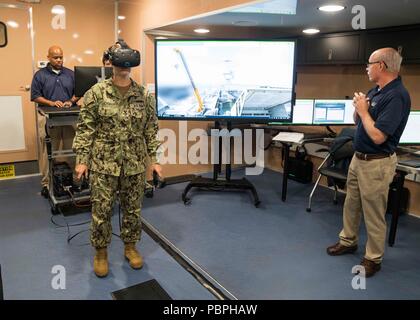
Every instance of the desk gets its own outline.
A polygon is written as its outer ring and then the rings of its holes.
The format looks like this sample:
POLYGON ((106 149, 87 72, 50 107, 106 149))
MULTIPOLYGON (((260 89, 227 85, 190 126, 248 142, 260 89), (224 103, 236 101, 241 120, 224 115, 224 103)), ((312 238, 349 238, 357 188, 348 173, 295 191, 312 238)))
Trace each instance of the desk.
MULTIPOLYGON (((403 188, 406 175, 411 173, 414 174, 420 174, 420 168, 411 167, 398 163, 396 170, 396 176, 394 179, 395 186, 394 187, 395 189, 393 193, 394 198, 392 202, 393 206, 391 209, 392 217, 389 234, 388 242, 389 246, 393 246, 395 242, 396 233, 399 217, 400 212, 399 211, 402 195, 403 188)), ((399 160, 406 159, 408 158, 404 157, 399 160)))
MULTIPOLYGON (((282 201, 285 202, 287 195, 287 189, 289 174, 290 149, 293 145, 299 146, 303 146, 307 143, 311 143, 322 142, 325 138, 329 138, 329 136, 325 134, 317 133, 303 133, 303 139, 298 142, 284 141, 276 139, 275 141, 279 142, 281 144, 284 151, 283 178, 282 176, 282 201)), ((280 132, 288 132, 293 133, 293 131, 288 130, 288 127, 284 126, 266 125, 254 124, 250 127, 257 129, 264 129, 277 130, 280 132)))
POLYGON ((311 143, 322 142, 327 136, 320 134, 306 134, 302 140, 298 142, 293 142, 277 140, 282 145, 284 152, 284 163, 283 167, 282 188, 282 201, 285 202, 287 195, 287 189, 289 174, 290 149, 294 145, 299 146, 303 146, 307 143, 311 143))

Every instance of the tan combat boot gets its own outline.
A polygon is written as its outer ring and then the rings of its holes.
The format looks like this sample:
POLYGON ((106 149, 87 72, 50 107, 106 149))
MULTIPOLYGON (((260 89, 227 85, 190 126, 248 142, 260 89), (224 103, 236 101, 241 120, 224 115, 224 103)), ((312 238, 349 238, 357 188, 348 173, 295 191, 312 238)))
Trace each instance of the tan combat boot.
POLYGON ((103 248, 96 248, 96 254, 94 258, 94 261, 93 266, 95 274, 99 277, 103 277, 107 276, 108 272, 107 247, 103 248))
POLYGON ((129 262, 130 266, 134 269, 140 269, 143 265, 143 261, 142 257, 135 247, 135 243, 125 243, 124 255, 129 262))

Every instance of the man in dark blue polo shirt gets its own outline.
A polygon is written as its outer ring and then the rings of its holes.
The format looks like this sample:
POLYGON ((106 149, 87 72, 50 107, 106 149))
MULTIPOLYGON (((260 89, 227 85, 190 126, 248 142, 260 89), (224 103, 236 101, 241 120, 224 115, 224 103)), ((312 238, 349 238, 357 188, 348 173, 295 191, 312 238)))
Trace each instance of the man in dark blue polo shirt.
POLYGON ((347 181, 347 191, 343 214, 343 228, 339 235, 339 242, 327 248, 327 253, 333 256, 351 253, 357 250, 359 228, 362 211, 368 236, 365 254, 361 264, 364 268, 365 276, 370 277, 380 270, 385 247, 386 229, 385 216, 387 205, 389 186, 394 177, 397 161, 395 151, 405 127, 411 107, 411 103, 409 94, 403 85, 399 73, 402 57, 394 48, 382 48, 372 53, 367 64, 367 73, 370 81, 374 82, 378 85, 365 95, 360 92, 354 94, 353 103, 355 110, 354 116, 357 127, 354 142, 355 154, 350 165, 347 181))
MULTIPOLYGON (((31 88, 31 100, 41 105, 60 108, 65 108, 70 107, 76 103, 78 99, 74 95, 74 75, 73 71, 67 68, 63 67, 63 50, 57 46, 51 46, 48 51, 48 58, 49 62, 46 67, 36 72, 33 78, 31 88)), ((45 126, 46 120, 45 116, 38 114, 38 132, 40 141, 40 150, 39 163, 42 176, 41 185, 42 183, 41 195, 48 198, 48 187, 49 183, 47 154, 45 142, 45 126)), ((50 128, 48 133, 51 138, 52 150, 59 150, 60 146, 64 149, 71 149, 75 132, 73 126, 64 126, 60 127, 50 128)), ((69 164, 74 166, 74 159, 69 159, 69 164)))

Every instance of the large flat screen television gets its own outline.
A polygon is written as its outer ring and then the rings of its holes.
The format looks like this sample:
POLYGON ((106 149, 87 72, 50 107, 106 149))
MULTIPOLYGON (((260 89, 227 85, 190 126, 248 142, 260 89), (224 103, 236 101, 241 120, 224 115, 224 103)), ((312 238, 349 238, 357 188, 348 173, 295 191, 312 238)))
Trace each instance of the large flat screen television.
POLYGON ((420 111, 411 111, 404 130, 399 142, 399 144, 412 145, 420 145, 420 111))
POLYGON ((232 120, 246 120, 250 122, 291 122, 294 96, 295 72, 295 52, 296 44, 294 40, 178 40, 167 39, 155 41, 155 64, 157 111, 158 119, 213 120, 223 119, 232 120))

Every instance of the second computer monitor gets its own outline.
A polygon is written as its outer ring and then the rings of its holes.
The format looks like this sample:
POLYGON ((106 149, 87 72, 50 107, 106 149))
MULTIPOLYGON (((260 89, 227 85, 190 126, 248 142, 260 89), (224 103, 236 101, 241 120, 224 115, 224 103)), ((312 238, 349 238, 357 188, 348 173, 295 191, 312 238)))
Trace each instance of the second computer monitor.
POLYGON ((354 114, 353 100, 341 100, 325 99, 323 100, 315 100, 314 104, 313 121, 313 125, 354 125, 353 113, 354 114))
POLYGON ((103 76, 106 80, 112 76, 112 67, 87 66, 75 66, 75 97, 82 97, 92 86, 103 80, 103 76))
POLYGON ((295 125, 312 125, 313 119, 314 100, 312 99, 297 99, 295 100, 295 104, 293 107, 293 119, 292 123, 295 125))
POLYGON ((420 111, 411 111, 406 125, 402 135, 399 142, 400 144, 413 145, 420 145, 420 111))

